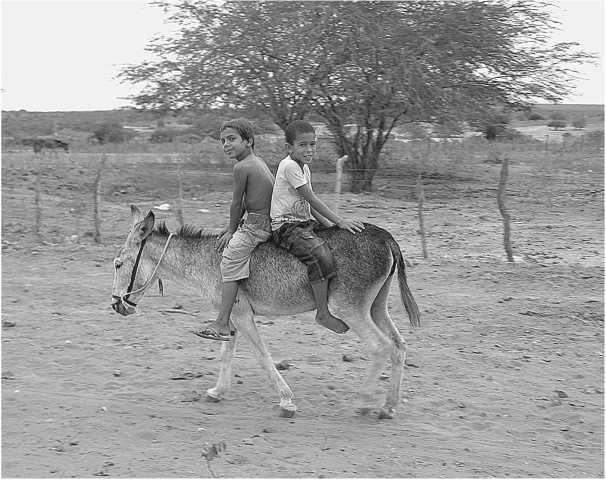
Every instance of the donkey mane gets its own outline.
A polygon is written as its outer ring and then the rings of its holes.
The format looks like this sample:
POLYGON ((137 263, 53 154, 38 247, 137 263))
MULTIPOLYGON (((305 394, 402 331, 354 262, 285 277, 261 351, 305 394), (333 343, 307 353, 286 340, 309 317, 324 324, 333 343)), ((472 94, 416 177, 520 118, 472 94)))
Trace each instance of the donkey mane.
MULTIPOLYGON (((182 238, 195 239, 215 238, 219 236, 219 233, 210 231, 207 231, 202 228, 197 228, 191 225, 183 225, 176 230, 176 235, 182 238)), ((158 227, 153 231, 157 234, 163 236, 168 236, 170 232, 164 221, 158 225, 158 227)))

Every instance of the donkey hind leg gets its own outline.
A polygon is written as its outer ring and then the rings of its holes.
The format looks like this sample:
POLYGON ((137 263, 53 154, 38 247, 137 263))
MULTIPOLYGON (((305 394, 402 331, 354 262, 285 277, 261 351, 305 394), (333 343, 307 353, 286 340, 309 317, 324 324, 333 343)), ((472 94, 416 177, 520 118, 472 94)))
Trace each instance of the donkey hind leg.
MULTIPOLYGON (((370 304, 376 293, 376 289, 370 297, 371 301, 366 300, 360 305, 359 300, 355 303, 349 303, 350 307, 334 307, 339 315, 358 336, 370 357, 371 364, 367 372, 366 378, 359 390, 357 408, 361 413, 365 414, 376 408, 380 402, 376 394, 378 387, 378 378, 387 361, 390 354, 391 342, 387 336, 377 327, 370 314, 370 304)), ((341 306, 348 304, 342 301, 337 303, 341 306)), ((351 302, 351 298, 346 301, 351 302)))
POLYGON ((232 336, 228 342, 221 342, 220 361, 220 368, 219 373, 215 387, 211 388, 206 391, 207 401, 218 402, 224 398, 231 388, 232 368, 233 360, 236 348, 238 333, 237 331, 236 334, 232 336))
POLYGON ((234 309, 231 319, 238 332, 247 338, 253 346, 257 354, 260 364, 272 381, 279 395, 280 401, 280 416, 288 418, 292 417, 295 413, 297 409, 293 401, 293 394, 290 388, 276 368, 270 354, 260 336, 254 321, 254 316, 252 310, 248 301, 240 297, 242 301, 239 302, 239 308, 234 309))
POLYGON ((379 413, 379 418, 393 418, 394 413, 400 399, 400 391, 403 374, 406 355, 406 343, 395 325, 389 315, 388 308, 388 299, 392 277, 389 277, 384 284, 372 305, 371 310, 371 315, 373 320, 378 327, 390 340, 391 352, 391 372, 390 385, 387 392, 385 404, 379 413))

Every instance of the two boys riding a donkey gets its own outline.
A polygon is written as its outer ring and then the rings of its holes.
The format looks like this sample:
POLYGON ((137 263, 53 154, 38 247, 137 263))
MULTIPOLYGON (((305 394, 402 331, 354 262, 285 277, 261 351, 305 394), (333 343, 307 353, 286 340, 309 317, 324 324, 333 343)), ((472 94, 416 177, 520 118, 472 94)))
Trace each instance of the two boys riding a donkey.
POLYGON ((255 155, 253 125, 243 118, 224 122, 219 133, 225 154, 235 160, 233 190, 229 228, 222 234, 208 234, 185 226, 172 235, 163 224, 154 230, 154 216, 151 211, 144 217, 136 207, 131 207, 133 218, 132 228, 119 257, 114 260, 115 270, 112 308, 125 316, 135 312, 136 302, 155 277, 173 277, 197 282, 204 294, 221 299, 218 317, 209 326, 194 333, 200 337, 223 341, 220 373, 216 386, 207 391, 208 398, 219 401, 231 387, 231 365, 238 333, 246 336, 258 351, 262 365, 273 381, 280 396, 281 415, 290 417, 296 410, 290 389, 275 367, 256 329, 254 315, 294 314, 316 309, 316 322, 340 335, 352 329, 367 347, 371 362, 367 378, 360 391, 361 409, 370 409, 375 405, 374 392, 379 375, 388 358, 392 361, 392 376, 385 403, 378 414, 383 418, 391 418, 398 400, 406 350, 405 342, 388 314, 387 303, 391 281, 397 271, 400 294, 412 325, 420 325, 419 310, 406 282, 404 261, 398 244, 388 232, 374 225, 340 217, 325 205, 312 190, 310 166, 316 151, 315 129, 306 121, 295 121, 286 128, 286 145, 288 156, 280 162, 275 178, 263 160, 255 155))

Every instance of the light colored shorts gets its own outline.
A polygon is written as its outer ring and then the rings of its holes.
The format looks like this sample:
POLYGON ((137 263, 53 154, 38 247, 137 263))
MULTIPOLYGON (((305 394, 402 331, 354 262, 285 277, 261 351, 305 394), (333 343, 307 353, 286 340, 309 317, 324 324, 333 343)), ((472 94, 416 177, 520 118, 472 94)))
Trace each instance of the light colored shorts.
POLYGON ((259 214, 249 213, 244 221, 240 225, 230 240, 222 255, 221 268, 222 280, 224 282, 241 280, 249 277, 249 271, 250 257, 255 247, 271 238, 271 224, 269 216, 259 214))

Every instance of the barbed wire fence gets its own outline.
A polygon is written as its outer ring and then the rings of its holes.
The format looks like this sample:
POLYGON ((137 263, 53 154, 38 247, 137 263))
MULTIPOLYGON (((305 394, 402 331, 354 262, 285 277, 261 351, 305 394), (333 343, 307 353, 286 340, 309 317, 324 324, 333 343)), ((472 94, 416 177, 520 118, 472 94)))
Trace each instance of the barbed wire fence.
MULTIPOLYGON (((159 220, 175 227, 188 223, 210 229, 222 228, 227 224, 232 185, 232 168, 229 162, 209 162, 190 152, 168 153, 93 153, 18 152, 4 154, 2 165, 3 241, 14 241, 12 233, 39 244, 53 244, 90 238, 93 243, 119 243, 129 226, 129 203, 140 203, 144 208, 153 207, 159 220)), ((501 161, 480 148, 467 145, 443 145, 428 143, 406 151, 386 149, 381 168, 374 181, 375 191, 382 196, 416 204, 420 250, 424 258, 428 258, 427 217, 431 212, 426 203, 453 194, 451 180, 465 180, 465 175, 473 176, 473 165, 501 161), (457 167, 463 159, 473 162, 467 171, 457 167)), ((331 208, 340 213, 344 190, 353 172, 342 158, 335 161, 336 154, 314 165, 313 190, 332 200, 331 208)), ((565 156, 577 147, 562 145, 557 151, 552 143, 548 152, 542 142, 528 145, 507 144, 508 166, 514 157, 531 153, 552 162, 566 162, 565 156)), ((494 211, 505 211, 505 195, 495 195, 494 211)), ((496 176, 488 194, 496 193, 502 177, 496 176)), ((512 246, 506 244, 507 258, 513 258, 512 246)), ((275 172, 277 161, 269 166, 275 172)))

